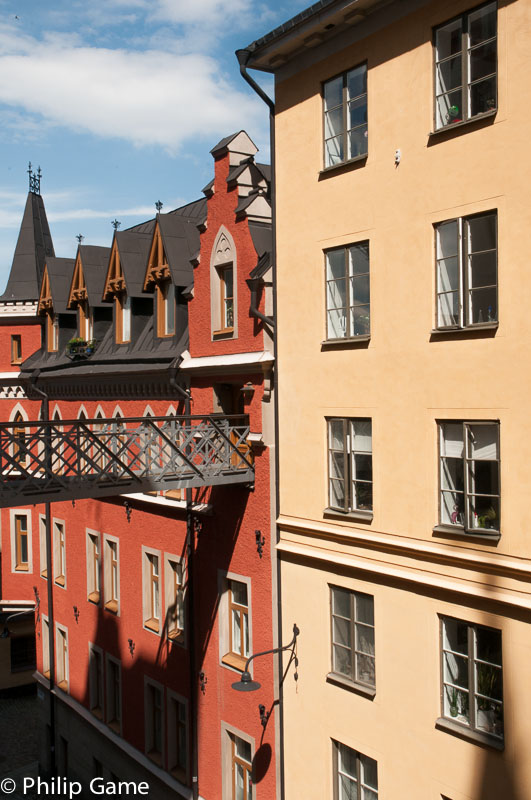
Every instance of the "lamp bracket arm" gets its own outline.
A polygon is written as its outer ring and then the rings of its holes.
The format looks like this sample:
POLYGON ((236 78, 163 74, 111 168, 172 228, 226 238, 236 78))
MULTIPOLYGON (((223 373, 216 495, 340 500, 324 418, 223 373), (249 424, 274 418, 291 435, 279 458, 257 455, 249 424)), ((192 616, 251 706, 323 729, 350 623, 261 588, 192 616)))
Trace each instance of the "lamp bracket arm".
POLYGON ((293 649, 296 643, 297 638, 300 632, 300 630, 296 624, 294 624, 293 629, 293 637, 291 641, 287 645, 269 650, 253 654, 247 660, 244 668, 244 672, 248 672, 248 668, 251 661, 256 658, 262 656, 276 653, 288 650, 293 649))

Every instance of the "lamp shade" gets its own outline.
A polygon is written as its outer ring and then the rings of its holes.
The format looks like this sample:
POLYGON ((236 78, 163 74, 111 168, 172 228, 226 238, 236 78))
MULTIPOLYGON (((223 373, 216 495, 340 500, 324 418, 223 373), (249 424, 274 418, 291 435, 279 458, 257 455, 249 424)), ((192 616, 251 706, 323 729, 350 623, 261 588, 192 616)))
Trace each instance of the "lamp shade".
POLYGON ((238 691, 247 692, 258 690, 261 686, 260 682, 253 681, 249 672, 247 671, 243 671, 240 680, 236 682, 232 683, 232 688, 238 691))

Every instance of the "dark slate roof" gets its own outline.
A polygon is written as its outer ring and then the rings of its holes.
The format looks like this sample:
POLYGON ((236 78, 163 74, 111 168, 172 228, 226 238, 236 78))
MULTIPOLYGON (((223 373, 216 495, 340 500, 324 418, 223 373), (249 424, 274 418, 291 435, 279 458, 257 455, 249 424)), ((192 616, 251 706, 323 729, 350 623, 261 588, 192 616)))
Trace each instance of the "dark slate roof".
POLYGON ((259 170, 269 185, 271 181, 271 165, 255 162, 255 165, 259 170))
POLYGON ((25 300, 38 300, 41 282, 46 258, 55 255, 42 196, 29 191, 26 203, 10 273, 6 289, 0 301, 25 300))
POLYGON ((64 313, 68 311, 67 306, 69 290, 75 263, 74 259, 51 257, 46 259, 46 266, 50 283, 50 289, 53 302, 53 308, 55 313, 64 313))
POLYGON ((201 198, 197 200, 180 207, 169 213, 190 218, 202 223, 206 219, 207 211, 207 203, 205 198, 201 198))
POLYGON ((116 231, 115 239, 120 258, 120 262, 124 276, 128 296, 142 296, 147 262, 152 240, 152 232, 141 232, 130 230, 116 231))
POLYGON ((272 229, 270 224, 265 223, 249 222, 248 225, 255 249, 260 258, 264 253, 272 251, 272 229))
POLYGON ((156 218, 159 224, 164 248, 174 283, 178 286, 184 287, 193 282, 193 269, 192 262, 196 259, 200 246, 200 236, 197 225, 206 219, 207 200, 202 198, 166 214, 158 214, 156 218))
POLYGON ((154 229, 155 223, 155 219, 153 218, 145 222, 143 222, 124 230, 123 232, 129 232, 148 233, 152 234, 154 229))
POLYGON ((222 150, 237 136, 244 131, 240 130, 226 137, 221 140, 211 149, 210 153, 213 155, 222 150))
POLYGON ((244 49, 251 52, 251 53, 295 28, 301 23, 315 15, 338 0, 320 0, 305 9, 295 16, 285 22, 262 37, 254 41, 244 49))
POLYGON ((91 306, 102 305, 102 298, 111 249, 107 247, 91 245, 79 245, 78 250, 81 260, 86 285, 89 304, 91 306))
POLYGON ((205 194, 209 194, 211 191, 214 184, 214 179, 212 179, 202 190, 203 193, 205 194))

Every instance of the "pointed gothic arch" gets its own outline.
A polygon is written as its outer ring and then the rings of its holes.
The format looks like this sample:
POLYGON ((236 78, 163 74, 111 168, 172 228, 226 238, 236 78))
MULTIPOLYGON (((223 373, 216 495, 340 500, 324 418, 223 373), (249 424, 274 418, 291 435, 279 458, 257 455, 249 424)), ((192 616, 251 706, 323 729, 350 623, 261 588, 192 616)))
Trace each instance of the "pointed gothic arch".
POLYGON ((210 265, 211 329, 213 339, 224 338, 237 338, 238 333, 237 272, 237 253, 234 240, 230 232, 225 226, 221 225, 216 236, 211 252, 210 265))

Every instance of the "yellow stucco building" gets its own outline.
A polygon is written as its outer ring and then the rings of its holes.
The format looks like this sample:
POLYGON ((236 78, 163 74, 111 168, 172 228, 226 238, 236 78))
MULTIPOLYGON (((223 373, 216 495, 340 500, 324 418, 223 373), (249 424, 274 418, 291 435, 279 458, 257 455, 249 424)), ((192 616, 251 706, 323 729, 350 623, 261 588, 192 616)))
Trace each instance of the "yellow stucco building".
POLYGON ((526 800, 531 799, 531 689, 529 683, 531 652, 530 378, 527 365, 531 355, 531 149, 531 1, 471 3, 466 0, 426 1, 323 0, 239 53, 246 67, 275 73, 275 132, 280 506, 278 517, 283 627, 286 642, 294 622, 300 626, 298 680, 287 677, 283 690, 285 795, 288 800, 526 800))

